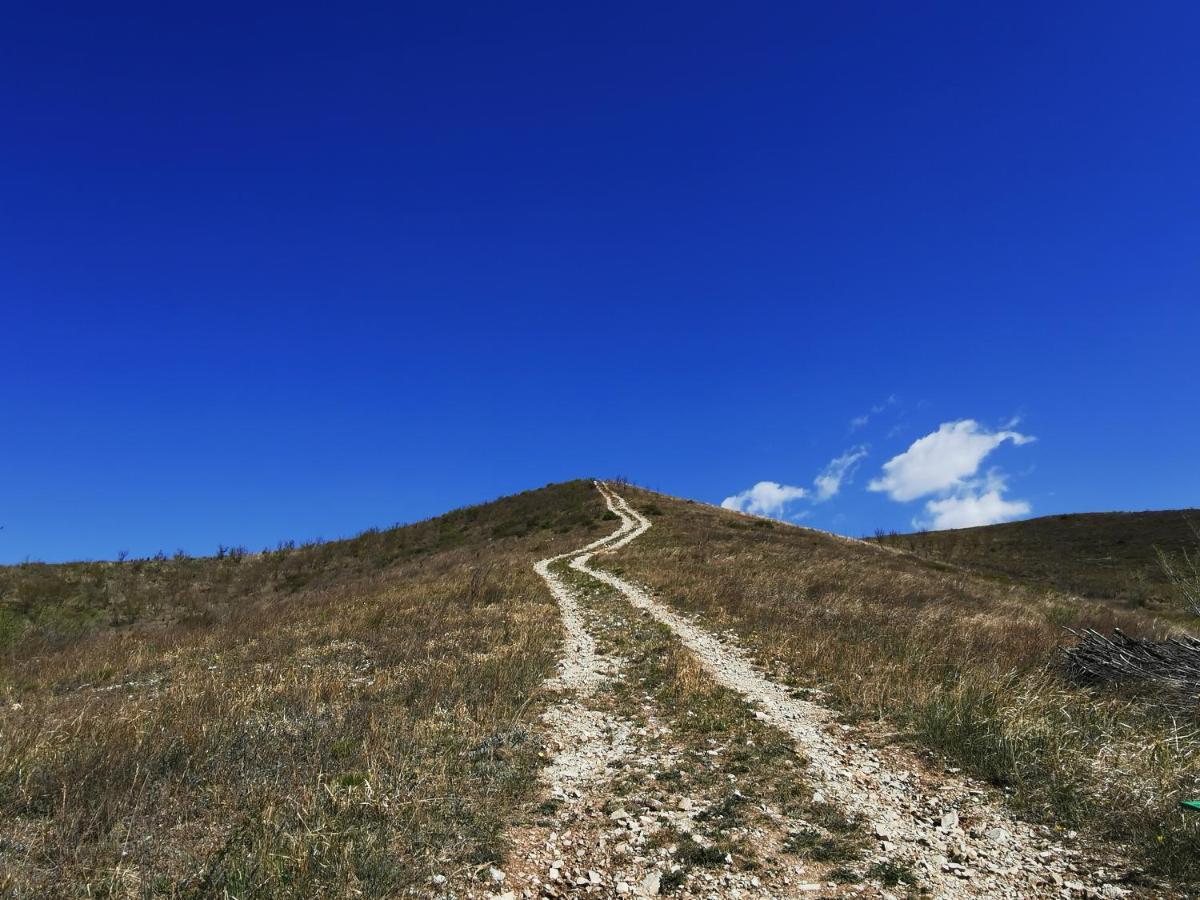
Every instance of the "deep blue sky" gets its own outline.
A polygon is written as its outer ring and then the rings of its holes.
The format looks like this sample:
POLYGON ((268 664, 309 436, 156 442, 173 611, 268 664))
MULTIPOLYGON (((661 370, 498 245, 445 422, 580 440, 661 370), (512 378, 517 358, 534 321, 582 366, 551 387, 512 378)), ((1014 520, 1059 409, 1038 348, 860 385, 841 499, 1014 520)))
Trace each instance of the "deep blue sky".
POLYGON ((1200 12, 1194 3, 953 4, 421 4, 337 5, 17 4, 6 10, 0 54, 0 561, 102 557, 341 535, 580 475, 623 475, 672 493, 717 502, 764 479, 805 488, 831 459, 865 444, 856 473, 824 504, 802 499, 779 513, 849 533, 912 525, 930 501, 986 493, 985 472, 1033 512, 1200 506, 1200 12), (867 488, 886 462, 941 425, 966 419, 985 435, 1008 426, 1036 442, 1005 441, 953 487, 906 502, 867 488))

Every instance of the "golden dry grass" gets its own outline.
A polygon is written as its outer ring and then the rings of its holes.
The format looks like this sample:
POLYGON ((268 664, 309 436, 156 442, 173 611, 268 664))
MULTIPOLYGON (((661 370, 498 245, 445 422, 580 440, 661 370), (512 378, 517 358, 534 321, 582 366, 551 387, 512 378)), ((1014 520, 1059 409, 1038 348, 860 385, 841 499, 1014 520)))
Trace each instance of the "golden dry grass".
MULTIPOLYGON (((573 482, 353 540, 234 557, 15 567, 0 574, 0 892, 18 896, 389 896, 425 892, 434 873, 461 887, 505 852, 505 830, 527 817, 539 758, 535 725, 543 683, 560 648, 558 611, 531 567, 533 560, 586 543, 613 526, 588 482, 573 482)), ((631 492, 656 526, 612 560, 674 604, 738 632, 774 675, 821 690, 849 716, 874 719, 1004 787, 1024 815, 1099 835, 1131 839, 1154 870, 1181 879, 1197 879, 1198 833, 1176 802, 1200 790, 1196 715, 1167 709, 1148 698, 1090 691, 1062 681, 1053 663, 1071 625, 1158 635, 1176 626, 1139 611, 1121 611, 1041 589, 1001 583, 910 556, 647 493, 631 492)), ((630 655, 643 688, 651 687, 667 706, 688 704, 698 728, 725 709, 687 662, 648 633, 639 638, 651 651, 630 655)), ((783 805, 796 800, 763 785, 783 805)))
POLYGON ((1141 611, 1122 611, 1042 589, 1004 584, 882 548, 631 489, 632 499, 654 516, 655 527, 616 557, 623 569, 681 609, 702 614, 712 628, 734 628, 770 671, 799 685, 821 688, 848 715, 873 718, 1004 788, 1017 808, 1033 819, 1132 842, 1151 869, 1174 878, 1200 878, 1200 829, 1178 806, 1180 798, 1200 795, 1200 722, 1195 713, 1167 710, 1153 698, 1095 692, 1068 684, 1056 673, 1057 648, 1072 638, 1063 626, 1108 629, 1115 625, 1133 634, 1161 634, 1173 626, 1141 611))
POLYGON ((871 539, 925 558, 964 567, 1009 584, 1038 585, 1130 607, 1143 607, 1168 616, 1175 605, 1170 582, 1158 560, 1158 550, 1172 556, 1195 545, 1200 510, 1183 509, 1158 511, 1062 514, 987 526, 905 534, 883 534, 871 539))
MULTIPOLYGON (((268 590, 262 583, 224 603, 207 624, 181 622, 96 631, 72 641, 27 630, 31 640, 8 647, 0 684, 0 892, 17 896, 388 896, 426 889, 432 874, 446 875, 451 886, 472 881, 479 866, 502 857, 505 828, 518 818, 535 781, 539 747, 533 729, 542 681, 552 670, 560 638, 556 608, 531 568, 533 559, 589 541, 609 525, 591 485, 582 481, 455 515, 474 523, 462 541, 426 541, 423 549, 365 563, 362 547, 412 547, 412 536, 390 533, 314 548, 330 565, 304 566, 314 586, 294 592, 268 590)), ((160 609, 182 605, 178 597, 160 599, 160 609)), ((443 534, 441 523, 413 528, 443 534)))

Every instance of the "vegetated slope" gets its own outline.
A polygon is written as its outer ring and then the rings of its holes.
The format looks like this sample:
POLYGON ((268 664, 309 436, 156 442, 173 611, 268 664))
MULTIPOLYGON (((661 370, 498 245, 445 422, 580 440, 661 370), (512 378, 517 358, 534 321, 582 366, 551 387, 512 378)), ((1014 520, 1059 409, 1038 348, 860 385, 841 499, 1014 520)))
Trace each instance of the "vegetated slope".
POLYGON ((530 491, 492 503, 463 508, 420 523, 383 530, 372 528, 349 540, 310 542, 298 547, 290 541, 254 554, 241 547, 222 547, 216 556, 192 558, 180 552, 171 557, 55 564, 32 562, 0 567, 0 648, 15 640, 60 644, 101 629, 142 624, 206 624, 255 602, 276 600, 309 590, 327 588, 435 553, 489 545, 497 539, 572 534, 581 526, 596 528, 595 516, 605 513, 588 481, 576 481, 550 492, 530 491))
MULTIPOLYGON (((11 567, 0 572, 9 638, 0 652, 0 893, 19 896, 148 895, 179 896, 470 896, 516 836, 563 813, 536 809, 549 677, 564 654, 560 613, 533 562, 585 546, 619 524, 590 482, 571 482, 352 540, 213 558, 11 567)), ((1067 684, 1053 668, 1065 624, 1156 635, 1171 628, 1151 615, 1006 583, 871 545, 623 487, 619 491, 655 523, 653 529, 597 564, 644 584, 709 629, 735 629, 769 675, 840 709, 864 730, 893 733, 1005 788, 1022 814, 1052 826, 1133 840, 1152 871, 1181 880, 1197 877, 1197 830, 1176 808, 1179 797, 1200 789, 1194 712, 1067 684)), ((685 646, 603 591, 587 601, 602 655, 629 670, 597 696, 644 746, 613 782, 625 799, 665 804, 681 791, 704 811, 681 819, 675 861, 661 882, 685 893, 751 861, 759 810, 825 823, 787 838, 812 872, 889 884, 910 876, 888 867, 858 871, 861 825, 816 802, 800 759, 734 695, 712 684, 685 646)))
POLYGON ((1177 879, 1200 877, 1200 829, 1177 805, 1185 797, 1200 796, 1196 709, 1166 708, 1154 698, 1100 692, 1067 683, 1057 672, 1058 647, 1073 638, 1063 627, 1121 628, 1132 634, 1163 635, 1173 626, 1142 610, 1126 610, 947 567, 873 545, 631 489, 625 495, 654 520, 655 528, 616 555, 621 570, 682 611, 700 614, 708 628, 734 630, 769 673, 798 687, 818 691, 856 721, 870 721, 1000 786, 1025 816, 1066 829, 1132 842, 1150 870, 1177 879))
POLYGON ((8 637, 0 653, 0 896, 391 896, 427 885, 433 871, 470 881, 476 866, 502 857, 505 831, 533 790, 540 749, 529 728, 537 719, 539 691, 561 650, 558 612, 531 564, 540 557, 586 543, 614 526, 590 481, 551 486, 414 525, 325 544, 219 558, 18 566, 0 570, 8 637))
POLYGON ((929 558, 966 567, 1025 584, 1039 583, 1082 596, 1150 607, 1161 607, 1171 602, 1170 586, 1158 563, 1156 548, 1172 555, 1197 543, 1190 521, 1200 528, 1200 509, 1166 511, 1091 513, 1056 515, 996 525, 933 532, 881 535, 873 540, 929 558))

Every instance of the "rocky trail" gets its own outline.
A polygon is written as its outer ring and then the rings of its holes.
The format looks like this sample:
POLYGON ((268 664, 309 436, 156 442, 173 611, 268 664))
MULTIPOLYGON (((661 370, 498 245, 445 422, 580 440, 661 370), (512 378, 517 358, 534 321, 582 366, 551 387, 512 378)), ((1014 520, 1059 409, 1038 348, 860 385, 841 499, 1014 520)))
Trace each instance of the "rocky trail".
POLYGON ((491 869, 481 897, 670 896, 704 898, 851 896, 1018 897, 1122 897, 1136 892, 1120 875, 1126 868, 1069 844, 1061 834, 1017 820, 990 789, 951 770, 938 770, 901 747, 874 745, 826 709, 765 676, 729 635, 717 635, 592 560, 621 548, 649 530, 651 522, 605 483, 596 486, 620 524, 614 533, 583 548, 536 563, 561 608, 567 650, 554 684, 561 698, 544 716, 553 755, 543 772, 546 799, 535 822, 517 830, 505 869, 491 869))

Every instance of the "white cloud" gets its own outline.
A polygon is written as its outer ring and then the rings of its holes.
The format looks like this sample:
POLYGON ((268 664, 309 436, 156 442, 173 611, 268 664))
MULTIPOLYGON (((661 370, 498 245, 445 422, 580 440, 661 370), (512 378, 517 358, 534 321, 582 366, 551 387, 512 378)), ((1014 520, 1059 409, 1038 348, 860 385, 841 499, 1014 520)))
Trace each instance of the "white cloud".
POLYGON ((936 431, 917 440, 904 452, 885 463, 882 476, 871 481, 868 490, 886 493, 891 499, 901 502, 932 496, 925 504, 927 519, 914 519, 914 526, 938 529, 969 527, 1006 521, 1031 513, 1031 504, 1022 500, 1009 500, 1004 497, 1007 487, 1004 475, 994 468, 983 477, 976 477, 983 460, 1006 440, 1020 446, 1035 439, 1010 429, 1018 423, 1014 419, 1002 431, 990 432, 969 418, 955 422, 943 423, 936 431))
POLYGON ((832 460, 814 480, 816 489, 815 500, 821 502, 828 500, 837 494, 840 490, 842 482, 850 477, 860 461, 867 455, 867 449, 864 445, 848 450, 840 456, 832 460))
MULTIPOLYGON (((838 494, 843 483, 851 477, 858 464, 868 453, 866 445, 851 448, 841 455, 830 461, 814 480, 815 491, 802 487, 781 484, 773 481, 760 481, 750 488, 723 500, 721 504, 723 508, 781 519, 789 512, 788 506, 804 499, 814 503, 824 502, 838 494)), ((807 509, 785 516, 795 521, 811 514, 807 509)))
POLYGON ((924 507, 931 518, 924 521, 914 521, 915 526, 937 530, 987 525, 1011 520, 1031 513, 1031 505, 1023 500, 1005 500, 1000 492, 1004 489, 993 488, 979 492, 969 490, 937 500, 929 500, 924 507))
POLYGON ((778 518, 782 517, 788 504, 810 496, 806 488, 785 485, 771 481, 760 481, 752 487, 735 495, 725 498, 720 505, 724 508, 753 514, 778 518))
POLYGON ((868 486, 870 491, 886 492, 891 499, 901 502, 936 493, 950 492, 965 485, 967 479, 975 475, 985 457, 1006 440, 1020 446, 1035 439, 1008 429, 990 433, 971 418, 954 422, 943 423, 938 430, 917 440, 905 452, 884 463, 882 476, 871 481, 868 486))
POLYGON ((897 403, 897 397, 893 394, 883 401, 872 406, 868 412, 851 419, 849 424, 851 433, 867 425, 872 417, 881 413, 889 407, 897 403))

